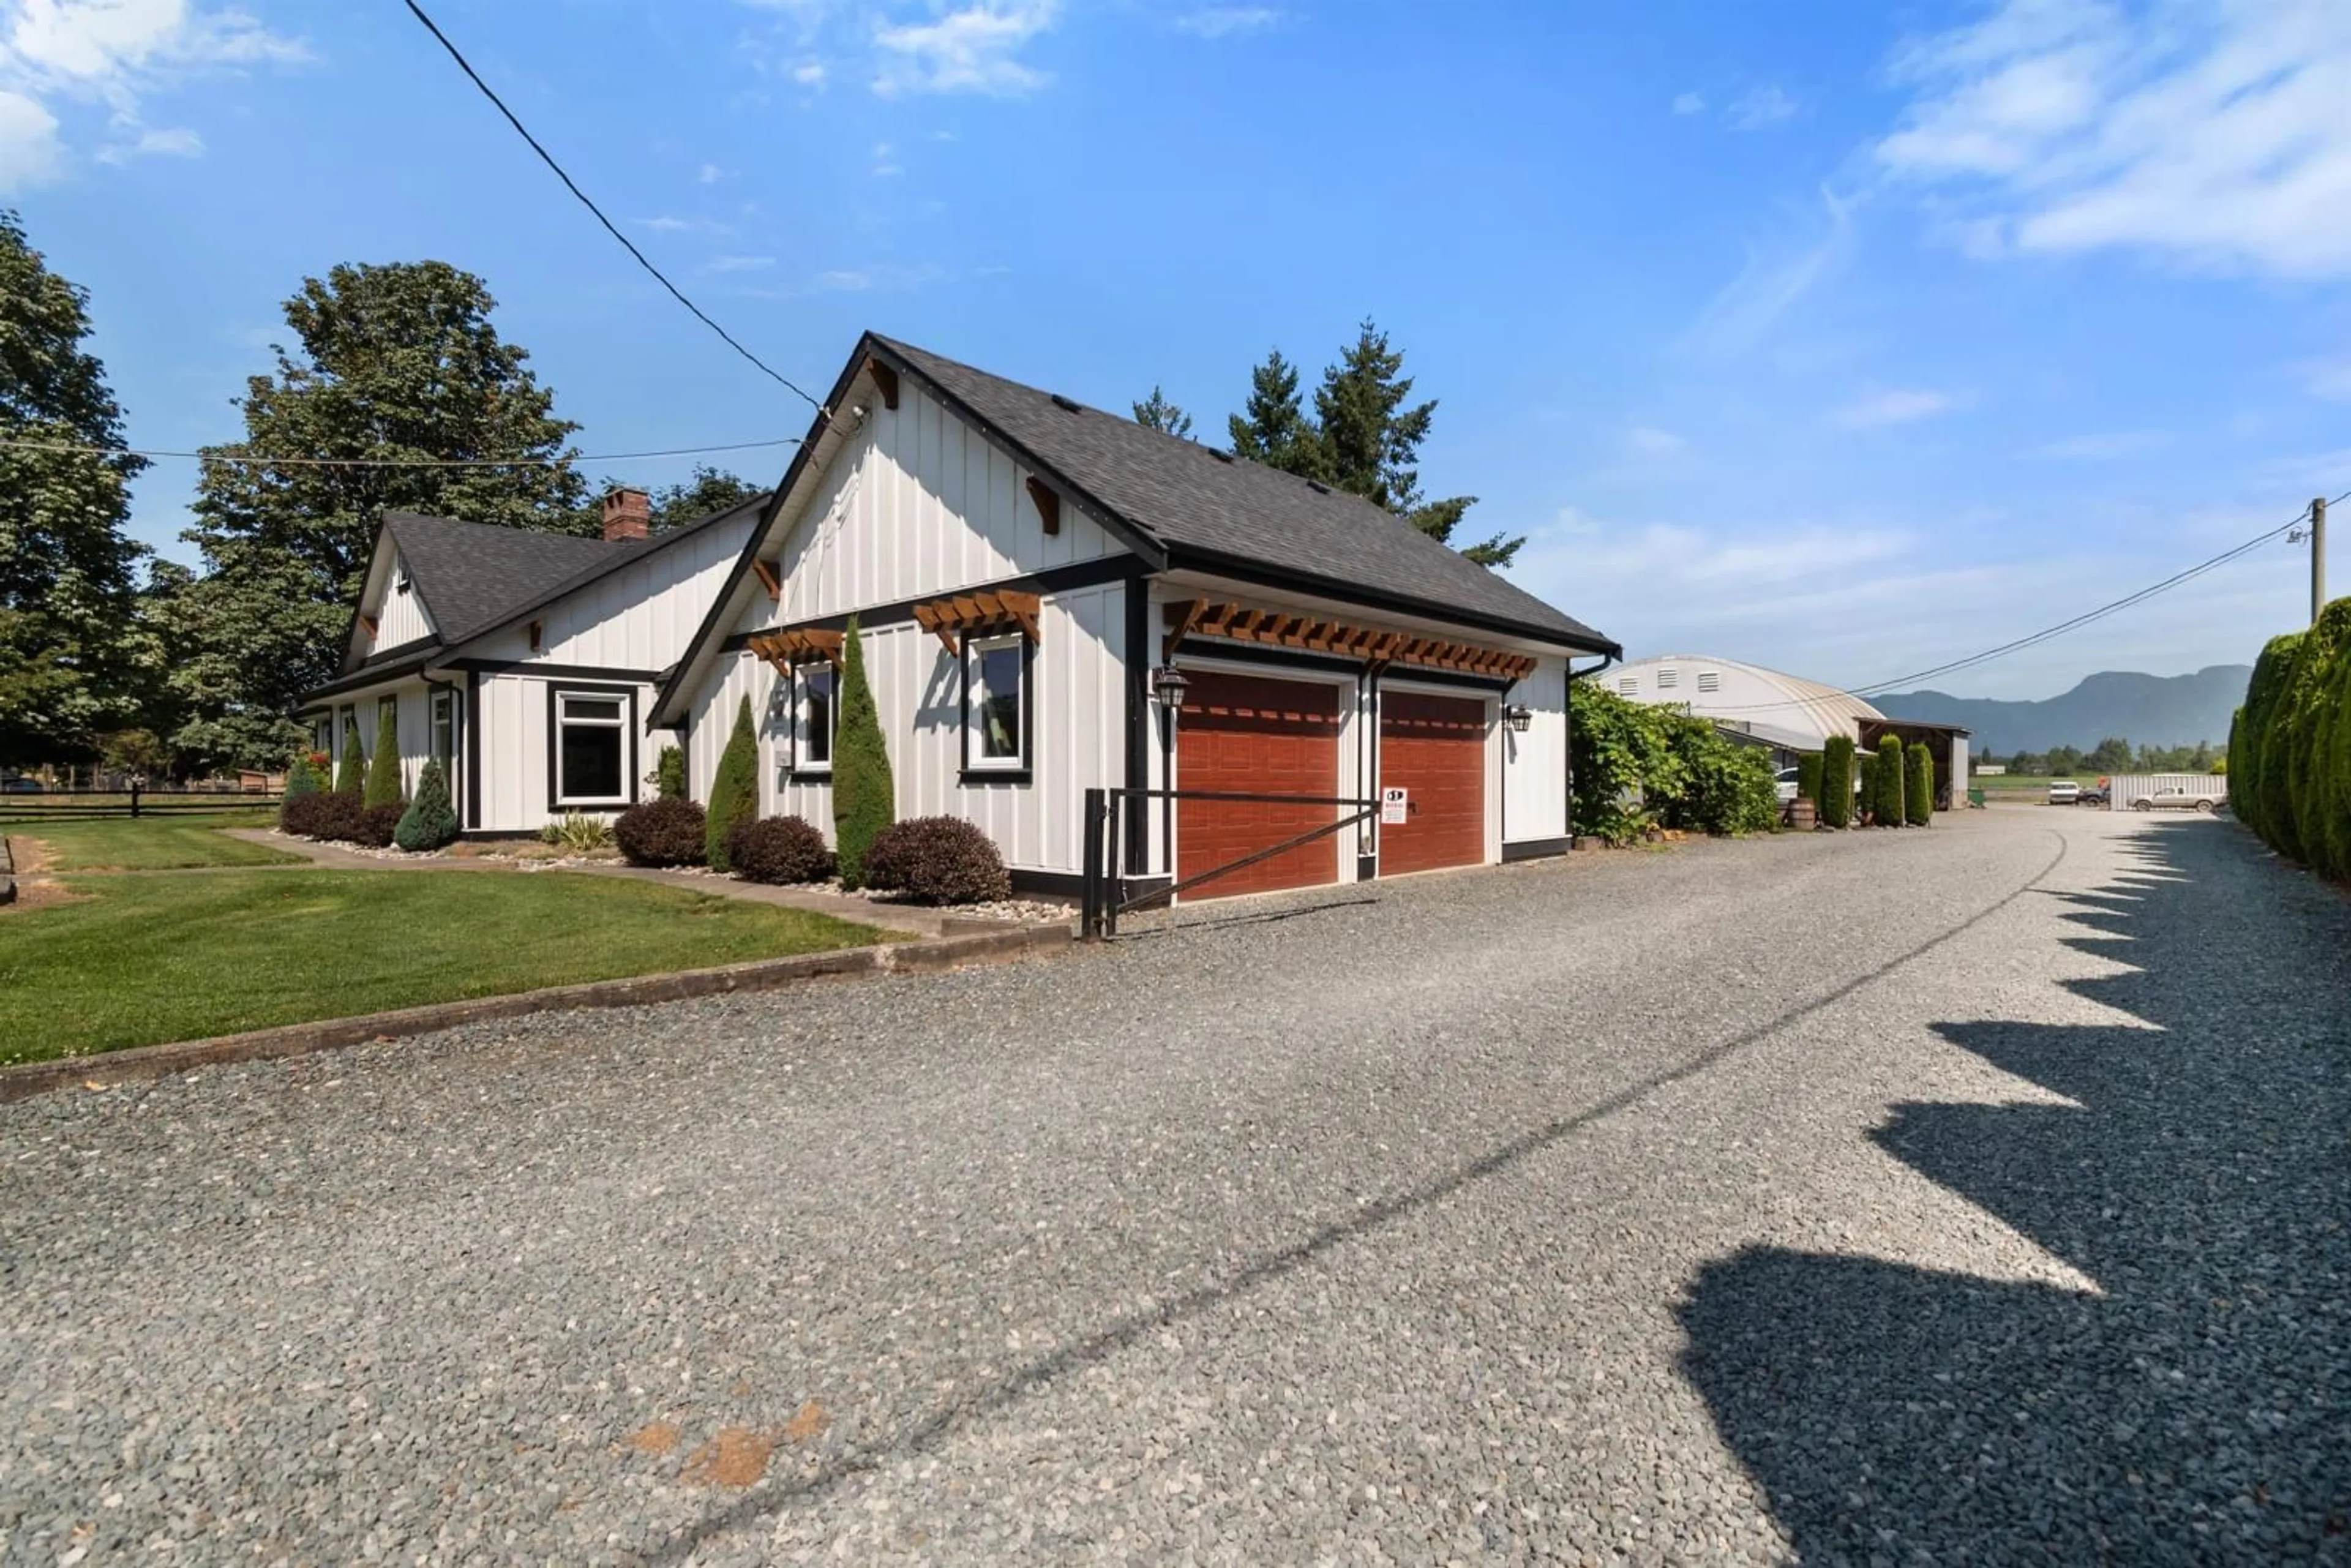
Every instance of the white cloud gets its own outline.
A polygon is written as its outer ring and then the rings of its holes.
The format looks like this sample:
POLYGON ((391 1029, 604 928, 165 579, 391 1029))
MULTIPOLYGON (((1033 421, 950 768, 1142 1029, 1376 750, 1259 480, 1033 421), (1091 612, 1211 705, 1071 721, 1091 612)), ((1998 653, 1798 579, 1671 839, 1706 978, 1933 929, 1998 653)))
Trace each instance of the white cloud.
POLYGON ((1697 91, 1683 91, 1672 100, 1672 112, 1677 116, 1691 116, 1702 113, 1706 106, 1704 98, 1697 91))
POLYGON ((254 18, 235 9, 202 9, 192 0, 0 0, 0 193, 59 176, 65 165, 56 106, 62 103, 102 106, 114 136, 99 156, 112 162, 144 153, 191 156, 202 152, 202 140, 187 129, 148 131, 141 121, 143 99, 195 74, 255 66, 300 63, 311 57, 303 44, 270 32, 254 18))
POLYGON ((814 89, 820 89, 826 84, 828 74, 827 67, 821 61, 809 60, 800 63, 792 68, 790 74, 791 79, 799 85, 814 89))
POLYGON ((1757 131, 1784 122, 1794 116, 1799 107, 1796 101, 1776 85, 1767 85, 1750 89, 1731 102, 1725 110, 1726 119, 1734 130, 1745 131, 1757 131))
POLYGON ((883 59, 872 86, 878 96, 890 97, 914 93, 970 93, 1003 97, 1023 96, 1047 83, 1049 75, 1017 57, 1022 48, 1055 24, 1059 0, 977 0, 927 22, 882 26, 873 37, 883 59))
POLYGON ((2122 431, 2083 434, 2054 441, 2033 450, 2032 455, 2049 459, 2091 461, 2115 460, 2153 450, 2167 444, 2170 438, 2166 433, 2147 431, 2122 431))
POLYGON ((704 265, 704 271, 722 274, 768 270, 776 265, 776 257, 768 256, 726 255, 715 257, 704 265))
POLYGON ((903 174, 903 166, 896 162, 893 144, 885 141, 875 143, 872 150, 872 174, 878 179, 903 174))
POLYGON ((1758 342, 1782 317, 1823 279, 1836 275, 1851 261, 1855 247, 1852 204, 1824 186, 1819 191, 1820 211, 1816 228, 1807 214, 1806 232, 1750 246, 1740 273, 1709 300, 1681 340, 1683 349, 1711 353, 1734 353, 1758 342))
POLYGON ((658 232, 680 232, 697 226, 690 220, 668 214, 660 214, 655 216, 633 220, 638 225, 658 232))
POLYGON ((1657 458, 1677 455, 1688 450, 1689 444, 1686 438, 1671 431, 1650 425, 1635 425, 1626 434, 1626 447, 1636 457, 1657 458))
POLYGON ((1176 18, 1173 25, 1179 30, 1210 40, 1262 30, 1277 24, 1282 19, 1280 12, 1270 7, 1238 5, 1211 5, 1191 11, 1176 18))
POLYGON ((1948 412, 1955 406, 1952 397, 1936 391, 1914 389, 1894 389, 1871 392, 1831 413, 1832 423, 1849 429, 1870 429, 1910 423, 1948 412))
POLYGON ((2351 73, 2351 8, 2335 0, 2268 0, 2235 5, 2160 6, 2149 16, 2094 0, 2006 0, 1980 22, 1911 43, 1891 63, 1892 78, 1915 93, 1896 129, 1876 144, 1876 162, 1897 179, 1948 186, 1973 207, 1978 255, 2131 247, 2200 266, 2308 277, 2351 276, 2351 119, 2340 111, 2341 84, 2351 73))
POLYGON ((726 177, 726 172, 716 164, 705 162, 699 167, 696 176, 696 183, 705 185, 715 184, 726 177))

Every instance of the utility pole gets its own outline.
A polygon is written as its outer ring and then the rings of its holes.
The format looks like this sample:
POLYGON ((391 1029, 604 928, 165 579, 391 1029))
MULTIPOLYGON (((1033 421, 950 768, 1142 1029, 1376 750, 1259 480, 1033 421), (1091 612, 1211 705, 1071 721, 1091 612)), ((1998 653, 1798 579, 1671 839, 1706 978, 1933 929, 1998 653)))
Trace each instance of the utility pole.
POLYGON ((2315 626, 2326 601, 2325 588, 2325 528, 2327 500, 2317 497, 2311 503, 2310 541, 2312 549, 2311 563, 2311 622, 2315 626))

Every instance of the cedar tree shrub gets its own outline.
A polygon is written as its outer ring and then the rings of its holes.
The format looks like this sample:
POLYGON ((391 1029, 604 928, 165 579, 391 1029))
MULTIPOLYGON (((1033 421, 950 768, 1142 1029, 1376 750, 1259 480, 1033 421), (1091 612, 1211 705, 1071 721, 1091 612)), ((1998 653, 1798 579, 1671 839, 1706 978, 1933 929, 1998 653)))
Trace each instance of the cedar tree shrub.
POLYGON ((395 704, 386 703, 379 705, 379 721, 374 755, 368 767, 363 788, 363 801, 370 807, 402 804, 403 792, 395 704))
POLYGON ((1863 750, 1858 752, 1857 762, 1859 783, 1855 795, 1855 819, 1856 825, 1870 825, 1876 821, 1876 810, 1878 794, 1876 780, 1878 759, 1876 751, 1863 750))
POLYGON ((703 807, 690 800, 664 797, 632 807, 619 814, 612 825, 612 836, 622 854, 631 864, 651 867, 666 867, 704 864, 707 852, 706 817, 703 807))
POLYGON ((1905 821, 1904 754, 1902 742, 1890 733, 1882 737, 1877 753, 1876 816, 1879 826, 1901 826, 1905 821))
POLYGON ((1855 795, 1853 787, 1855 747, 1852 738, 1838 734, 1826 738, 1822 755, 1822 778, 1819 800, 1819 821, 1828 827, 1843 829, 1853 823, 1855 795))
POLYGON ((864 860, 865 884, 878 891, 898 893, 917 903, 940 905, 981 903, 1010 896, 1009 878, 996 845, 974 825, 960 819, 941 816, 914 819, 886 826, 872 838, 864 860))
POLYGON ((658 799, 674 800, 684 800, 687 794, 686 758, 684 749, 675 744, 664 747, 658 756, 653 780, 658 799))
POLYGON ((2337 711, 2342 699, 2342 661, 2346 645, 2351 643, 2351 597, 2329 602, 2306 634, 2288 692, 2283 740, 2289 758, 2284 770, 2294 818, 2294 831, 2302 862, 2323 872, 2340 869, 2331 863, 2329 810, 2333 799, 2330 777, 2337 711))
POLYGON ((894 821, 894 783, 875 703, 866 674, 858 622, 852 616, 844 630, 837 737, 832 768, 832 794, 838 872, 843 889, 854 890, 867 883, 864 863, 869 848, 894 821))
POLYGON ((415 796, 396 822, 392 841, 404 852, 422 852, 438 850, 456 839, 460 829, 439 758, 429 757, 423 766, 415 796))
POLYGON ((329 785, 307 753, 297 757, 288 770, 282 798, 288 800, 322 792, 329 785))
POLYGON ((367 768, 367 758, 354 729, 345 735, 341 756, 334 783, 334 793, 358 798, 362 795, 367 768))
POLYGON ((736 825, 756 819, 758 807, 758 764, 757 740, 747 694, 739 700, 737 718, 717 765, 705 821, 705 857, 710 869, 723 873, 731 870, 726 838, 736 825))
POLYGON ((1912 743, 1906 751, 1907 769, 1904 802, 1907 821, 1909 825, 1925 826, 1929 824, 1933 812, 1934 785, 1934 766, 1931 747, 1924 741, 1912 743))
POLYGON ((1798 773, 1797 793, 1799 798, 1813 801, 1817 805, 1820 800, 1823 774, 1823 758, 1819 753, 1800 753, 1797 766, 1798 773))
POLYGON ((832 875, 834 857, 819 830, 798 815, 787 815, 738 823, 729 837, 729 857, 735 874, 752 883, 785 884, 824 881, 832 875))

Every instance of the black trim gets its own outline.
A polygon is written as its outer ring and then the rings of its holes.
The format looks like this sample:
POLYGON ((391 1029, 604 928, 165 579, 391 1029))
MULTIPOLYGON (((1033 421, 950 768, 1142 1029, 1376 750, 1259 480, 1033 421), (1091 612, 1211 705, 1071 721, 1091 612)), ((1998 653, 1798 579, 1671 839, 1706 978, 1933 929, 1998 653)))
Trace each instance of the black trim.
POLYGON ((1009 635, 1017 639, 1021 653, 1020 696, 1021 751, 1019 768, 992 768, 974 763, 971 753, 970 696, 971 693, 970 654, 973 637, 967 632, 958 638, 960 757, 959 781, 962 785, 1021 784, 1030 783, 1035 762, 1036 721, 1034 698, 1037 643, 1023 634, 987 633, 977 640, 984 642, 1002 642, 1009 635))
POLYGON ((621 667, 585 666, 524 660, 452 659, 445 662, 445 667, 486 675, 511 674, 556 680, 580 680, 611 682, 630 682, 649 685, 657 684, 661 672, 621 667))
POLYGON ((547 809, 550 813, 624 810, 641 800, 641 781, 638 775, 640 729, 636 685, 606 685, 551 681, 545 683, 547 696, 547 809), (560 800, 559 751, 560 730, 559 700, 565 695, 621 697, 626 700, 626 715, 621 730, 625 750, 622 758, 622 776, 627 790, 625 800, 565 802, 560 800))
POLYGON ((428 637, 400 645, 362 666, 308 692, 298 700, 305 706, 382 682, 402 680, 415 675, 434 661, 432 655, 441 645, 437 637, 428 637))
POLYGON ((1357 862, 1356 871, 1358 883, 1374 881, 1377 877, 1378 858, 1376 854, 1359 854, 1356 858, 1357 862))
POLYGON ((1001 768, 995 769, 965 768, 958 770, 958 787, 974 788, 1028 785, 1034 782, 1033 771, 1026 768, 1018 769, 1001 768))
POLYGON ((1132 557, 1109 557, 1022 576, 971 584, 898 602, 838 613, 727 635, 719 645, 722 653, 740 653, 754 637, 788 630, 844 630, 849 620, 856 619, 862 631, 913 622, 914 606, 958 595, 1010 591, 1051 594, 1118 580, 1144 581, 1141 564, 1132 557))
MULTIPOLYGON (((1149 729, 1154 703, 1149 685, 1154 665, 1150 621, 1151 599, 1148 579, 1138 577, 1129 581, 1125 589, 1125 679, 1123 697, 1126 783, 1129 789, 1149 788, 1149 729)), ((1149 826, 1142 809, 1129 813, 1124 851, 1126 865, 1148 867, 1149 826)), ((1163 729, 1163 751, 1170 764, 1162 787, 1172 787, 1173 719, 1163 729)), ((1171 801, 1165 811, 1170 873, 1174 870, 1172 833, 1174 809, 1171 801)))
MULTIPOLYGON (((1358 674, 1365 668, 1365 661, 1328 654, 1200 637, 1186 637, 1176 648, 1179 658, 1217 659, 1335 674, 1358 674)), ((1507 678, 1475 676, 1453 672, 1428 670, 1399 663, 1387 665, 1388 675, 1395 680, 1458 688, 1489 695, 1506 691, 1512 683, 1507 678)))
POLYGON ((1507 842, 1503 845, 1501 858, 1503 863, 1532 859, 1552 857, 1567 853, 1573 847, 1573 838, 1563 837, 1552 839, 1527 841, 1515 843, 1507 842))
POLYGON ((1457 625, 1468 626, 1573 651, 1622 657, 1621 646, 1596 636, 1587 639, 1556 629, 1489 615, 1441 602, 1380 593, 1342 580, 1327 578, 1262 561, 1181 545, 1170 547, 1169 570, 1191 569, 1241 580, 1457 625))
MULTIPOLYGON (((1084 879, 1081 874, 1012 868, 1008 873, 1012 892, 1017 895, 1077 900, 1082 897, 1084 879)), ((1171 879, 1165 876, 1136 876, 1125 878, 1118 886, 1123 890, 1118 895, 1123 903, 1124 898, 1165 889, 1171 879)))
MULTIPOLYGON (((481 800, 482 747, 478 743, 480 727, 473 726, 469 732, 465 761, 466 774, 465 808, 460 821, 477 827, 481 817, 481 800)), ((480 677, 476 671, 466 674, 467 685, 465 710, 469 716, 478 711, 480 677)))

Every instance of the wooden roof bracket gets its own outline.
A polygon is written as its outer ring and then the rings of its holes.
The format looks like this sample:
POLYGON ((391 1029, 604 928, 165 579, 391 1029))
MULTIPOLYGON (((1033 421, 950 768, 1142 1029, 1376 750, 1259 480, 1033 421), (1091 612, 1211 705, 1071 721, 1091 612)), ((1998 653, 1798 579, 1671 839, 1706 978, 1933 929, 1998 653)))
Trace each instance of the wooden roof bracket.
POLYGON ((873 381, 885 409, 893 412, 898 410, 900 403, 900 384, 898 373, 895 369, 884 363, 878 357, 869 355, 864 367, 873 381))
POLYGON ((755 557, 752 562, 752 568, 770 601, 780 601, 780 581, 774 569, 763 559, 755 557))
POLYGON ((1032 473, 1025 478, 1025 486, 1040 517, 1043 532, 1049 536, 1058 536, 1061 530, 1061 498, 1057 491, 1032 473))

